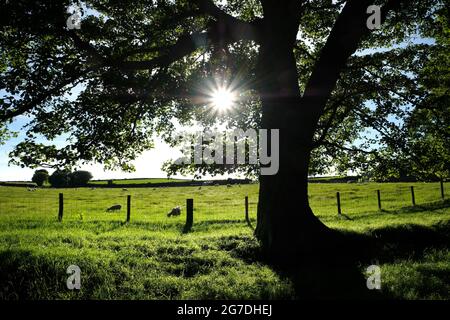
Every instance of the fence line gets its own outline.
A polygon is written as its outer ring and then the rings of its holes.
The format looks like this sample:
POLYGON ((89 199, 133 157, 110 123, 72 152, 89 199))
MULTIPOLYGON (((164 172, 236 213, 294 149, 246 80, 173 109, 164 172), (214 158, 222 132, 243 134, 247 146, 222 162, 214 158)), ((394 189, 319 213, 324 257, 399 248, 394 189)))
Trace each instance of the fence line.
MULTIPOLYGON (((0 194, 0 213, 19 214, 26 214, 39 217, 43 214, 58 221, 91 219, 109 221, 114 220, 131 223, 131 217, 133 213, 133 221, 137 221, 157 219, 162 222, 167 221, 167 213, 179 205, 184 217, 186 213, 185 232, 191 230, 195 218, 196 223, 203 221, 213 221, 242 222, 253 228, 252 223, 256 218, 256 209, 257 205, 256 196, 226 197, 217 202, 217 194, 211 195, 197 195, 193 197, 188 197, 193 190, 184 192, 176 199, 166 199, 159 192, 155 196, 151 194, 138 193, 131 195, 126 189, 121 192, 110 192, 104 196, 105 189, 103 188, 100 199, 94 191, 92 196, 80 195, 75 192, 57 193, 52 191, 53 195, 45 193, 41 190, 31 193, 29 197, 21 196, 11 193, 7 196, 0 194), (183 197, 186 202, 182 203, 183 197)), ((399 188, 373 189, 373 193, 367 192, 361 195, 361 190, 336 191, 336 205, 338 216, 342 217, 349 213, 373 211, 377 208, 379 212, 389 209, 407 207, 411 205, 415 206, 445 198, 444 184, 440 183, 436 188, 432 185, 421 185, 411 186, 403 185, 399 188)), ((314 197, 323 200, 331 198, 324 193, 314 194, 310 200, 314 204, 314 197)), ((328 200, 323 203, 328 213, 332 211, 333 202, 328 200)), ((183 223, 182 218, 172 217, 172 221, 183 223)))

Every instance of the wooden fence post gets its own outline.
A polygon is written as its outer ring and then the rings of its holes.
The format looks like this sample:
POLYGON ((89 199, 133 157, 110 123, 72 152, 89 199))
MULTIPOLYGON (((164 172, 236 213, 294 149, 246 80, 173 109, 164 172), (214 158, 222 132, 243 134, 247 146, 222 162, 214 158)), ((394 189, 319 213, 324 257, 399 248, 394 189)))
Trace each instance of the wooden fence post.
POLYGON ((193 225, 193 210, 194 208, 193 199, 186 199, 186 223, 184 227, 184 232, 189 232, 191 229, 193 225))
POLYGON ((338 192, 336 193, 337 199, 338 215, 341 215, 341 206, 340 197, 340 193, 338 192))
POLYGON ((63 194, 64 193, 59 193, 59 204, 58 221, 61 222, 63 218, 64 205, 63 194))
POLYGON ((131 195, 128 195, 127 198, 127 213, 126 222, 130 222, 131 206, 131 195))
POLYGON ((412 185, 410 188, 411 189, 411 193, 412 205, 414 206, 416 205, 415 201, 414 188, 412 185))
POLYGON ((248 196, 245 196, 245 219, 247 223, 248 226, 253 229, 253 228, 250 221, 249 216, 249 209, 248 196))
POLYGON ((381 210, 381 199, 380 190, 377 190, 377 195, 378 205, 378 209, 381 210))
POLYGON ((445 198, 444 191, 444 186, 443 179, 440 180, 440 184, 441 198, 443 199, 445 198))

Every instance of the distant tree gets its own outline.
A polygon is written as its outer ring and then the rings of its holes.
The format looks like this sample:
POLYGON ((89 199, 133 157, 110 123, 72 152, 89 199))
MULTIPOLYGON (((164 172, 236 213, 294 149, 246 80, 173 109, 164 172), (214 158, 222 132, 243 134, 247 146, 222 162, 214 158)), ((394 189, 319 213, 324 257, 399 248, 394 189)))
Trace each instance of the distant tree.
POLYGON ((32 182, 34 182, 39 186, 43 186, 46 181, 47 183, 49 176, 49 174, 47 170, 43 169, 38 169, 40 170, 36 170, 32 178, 32 182))
POLYGON ((70 185, 75 187, 86 186, 89 181, 93 178, 92 174, 88 171, 76 171, 70 174, 70 185))
POLYGON ((52 187, 60 188, 62 187, 66 187, 70 186, 71 176, 70 172, 67 170, 55 170, 49 178, 49 183, 50 183, 52 187))

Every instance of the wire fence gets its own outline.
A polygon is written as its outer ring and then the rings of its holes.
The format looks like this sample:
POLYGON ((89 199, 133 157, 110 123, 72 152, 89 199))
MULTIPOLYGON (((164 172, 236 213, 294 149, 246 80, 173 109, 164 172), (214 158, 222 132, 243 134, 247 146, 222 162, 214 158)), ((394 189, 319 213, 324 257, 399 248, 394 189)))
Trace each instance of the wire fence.
MULTIPOLYGON (((256 217, 258 200, 257 187, 218 187, 148 188, 122 189, 91 189, 87 188, 59 190, 55 189, 44 189, 28 190, 11 187, 0 187, 0 215, 11 218, 36 219, 47 218, 53 220, 61 215, 60 220, 65 221, 77 220, 102 221, 158 222, 163 223, 172 222, 183 223, 188 215, 192 214, 197 224, 205 221, 227 223, 239 222, 254 224, 256 217), (186 199, 193 199, 192 213, 187 211, 186 199), (168 218, 167 214, 177 207, 181 210, 168 218)), ((342 186, 330 184, 310 185, 310 203, 314 212, 320 216, 330 216, 338 214, 353 215, 380 210, 388 211, 417 206, 442 200, 449 197, 447 183, 385 184, 369 184, 362 185, 342 186)))
MULTIPOLYGON (((232 193, 225 194, 214 192, 202 196, 199 192, 193 195, 190 191, 178 192, 167 192, 170 188, 149 190, 142 188, 119 191, 114 189, 79 189, 60 190, 48 189, 37 189, 32 191, 4 193, 0 192, 0 215, 14 219, 59 219, 63 221, 81 220, 86 221, 124 221, 128 219, 132 221, 155 222, 182 222, 186 214, 186 199, 194 199, 193 213, 197 222, 208 221, 235 222, 244 222, 247 213, 249 221, 256 219, 257 194, 247 196, 247 207, 245 198, 232 193), (167 216, 176 207, 180 208, 180 215, 167 216), (128 214, 128 206, 131 207, 128 214)), ((8 190, 17 190, 14 186, 8 190)), ((213 189, 216 187, 207 187, 213 189)))

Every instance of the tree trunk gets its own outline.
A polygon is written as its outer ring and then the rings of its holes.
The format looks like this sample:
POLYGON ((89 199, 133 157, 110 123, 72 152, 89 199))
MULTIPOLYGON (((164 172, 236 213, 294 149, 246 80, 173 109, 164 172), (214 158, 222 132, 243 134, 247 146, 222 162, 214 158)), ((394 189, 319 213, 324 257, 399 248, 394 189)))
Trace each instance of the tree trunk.
POLYGON ((260 54, 258 68, 258 78, 260 82, 258 89, 262 104, 262 128, 271 129, 280 129, 279 162, 279 170, 277 174, 260 176, 260 185, 256 236, 261 242, 264 251, 268 258, 279 263, 290 262, 296 260, 298 256, 302 256, 314 254, 320 245, 325 241, 324 237, 328 234, 328 229, 311 211, 308 199, 308 170, 310 154, 310 147, 316 125, 308 121, 308 108, 302 106, 295 58, 293 52, 293 45, 292 36, 281 30, 275 30, 273 39, 267 34, 267 41, 263 42, 260 48, 260 54))

